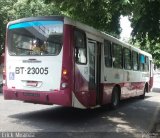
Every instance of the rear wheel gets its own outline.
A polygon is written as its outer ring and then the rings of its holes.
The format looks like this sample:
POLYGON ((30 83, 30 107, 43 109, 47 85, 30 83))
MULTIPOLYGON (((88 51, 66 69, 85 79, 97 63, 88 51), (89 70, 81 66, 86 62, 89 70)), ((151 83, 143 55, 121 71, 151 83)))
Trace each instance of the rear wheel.
POLYGON ((141 98, 139 99, 144 99, 145 97, 145 95, 147 91, 147 87, 146 84, 144 90, 143 94, 139 96, 141 98))
POLYGON ((119 91, 117 87, 116 86, 113 90, 111 100, 111 108, 114 109, 118 108, 120 101, 120 96, 119 91))

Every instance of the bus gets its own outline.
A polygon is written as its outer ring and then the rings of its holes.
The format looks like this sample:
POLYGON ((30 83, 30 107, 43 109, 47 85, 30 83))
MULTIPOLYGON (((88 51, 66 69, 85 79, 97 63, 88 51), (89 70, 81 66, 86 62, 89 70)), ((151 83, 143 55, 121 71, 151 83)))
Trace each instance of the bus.
POLYGON ((109 35, 99 31, 89 26, 64 16, 47 16, 43 17, 32 17, 19 19, 8 23, 6 33, 5 59, 3 77, 3 89, 4 99, 9 100, 17 100, 32 103, 52 105, 54 104, 69 107, 74 107, 84 109, 89 108, 93 108, 108 104, 110 104, 112 108, 117 108, 121 100, 136 96, 143 98, 145 97, 145 93, 150 91, 153 82, 152 61, 152 56, 148 53, 141 50, 129 44, 127 44, 109 35))

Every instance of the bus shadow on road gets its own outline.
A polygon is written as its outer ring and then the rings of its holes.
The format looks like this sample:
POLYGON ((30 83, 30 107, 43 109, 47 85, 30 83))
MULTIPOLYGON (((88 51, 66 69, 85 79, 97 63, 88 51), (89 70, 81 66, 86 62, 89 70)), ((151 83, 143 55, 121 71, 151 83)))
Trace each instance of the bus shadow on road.
MULTIPOLYGON (((119 108, 115 110, 110 109, 108 105, 103 106, 98 108, 92 109, 81 109, 66 107, 56 106, 41 110, 37 110, 29 112, 11 115, 9 117, 18 119, 18 121, 25 121, 23 120, 33 121, 33 123, 38 120, 39 121, 43 123, 48 122, 53 123, 51 122, 64 123, 70 123, 68 124, 77 123, 75 122, 83 123, 86 121, 103 116, 104 114, 107 115, 108 115, 121 110, 129 105, 131 106, 137 102, 138 102, 142 101, 138 98, 136 96, 135 98, 131 98, 126 100, 122 100, 119 108)), ((145 99, 150 98, 150 96, 146 96, 145 99)))
POLYGON ((12 115, 10 117, 19 119, 23 119, 30 120, 31 118, 31 121, 35 120, 40 120, 41 122, 45 122, 47 121, 52 122, 56 122, 60 123, 61 122, 65 122, 71 124, 73 122, 82 122, 89 119, 96 117, 101 114, 106 113, 111 110, 108 109, 110 108, 104 107, 103 107, 95 109, 80 109, 68 107, 56 106, 57 107, 53 107, 41 110, 29 112, 30 113, 23 113, 12 115))
MULTIPOLYGON (((138 98, 132 98, 127 100, 123 100, 119 108, 115 110, 110 110, 109 105, 94 109, 87 109, 85 110, 73 108, 57 106, 41 110, 37 110, 23 113, 15 114, 9 116, 7 117, 14 118, 11 123, 13 123, 24 126, 33 128, 33 131, 41 130, 41 132, 99 132, 118 133, 123 137, 135 137, 135 133, 138 136, 137 131, 135 126, 139 126, 139 128, 144 127, 142 126, 147 126, 146 130, 149 128, 146 123, 147 121, 150 122, 151 117, 153 113, 153 111, 148 109, 148 106, 153 106, 153 107, 157 106, 157 102, 148 101, 150 100, 150 96, 146 96, 145 100, 141 100, 138 98), (148 119, 144 121, 144 118, 148 119)), ((143 131, 143 129, 139 129, 139 131, 143 131)))

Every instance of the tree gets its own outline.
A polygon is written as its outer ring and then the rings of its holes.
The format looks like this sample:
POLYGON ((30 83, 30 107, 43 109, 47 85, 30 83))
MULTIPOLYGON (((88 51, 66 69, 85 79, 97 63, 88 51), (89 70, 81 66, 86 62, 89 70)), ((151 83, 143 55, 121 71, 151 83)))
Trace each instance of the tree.
POLYGON ((7 24, 9 20, 8 16, 9 18, 9 14, 8 11, 9 11, 11 10, 13 5, 17 0, 11 0, 13 1, 7 0, 3 1, 5 0, 0 0, 0 18, 1 16, 0 21, 0 56, 3 51, 4 47, 5 32, 6 28, 6 24, 7 24))
MULTIPOLYGON (((159 57, 160 53, 158 51, 160 47, 160 1, 158 0, 99 0, 11 0, 13 1, 7 0, 0 0, 0 13, 1 17, 0 22, 0 31, 1 29, 0 38, 0 46, 4 45, 5 31, 6 25, 9 21, 25 17, 35 16, 52 15, 59 14, 68 16, 74 19, 94 27, 102 31, 110 34, 118 38, 120 34, 121 30, 120 25, 120 15, 126 15, 130 17, 131 24, 133 29, 132 35, 133 37, 132 42, 140 43, 140 48, 153 54, 154 59, 155 58, 159 57)), ((156 63, 160 64, 158 61, 156 63)))
POLYGON ((31 0, 33 1, 25 0, 19 0, 13 5, 13 9, 10 12, 10 13, 12 16, 11 20, 15 19, 27 17, 40 16, 59 14, 59 12, 55 6, 53 5, 55 4, 45 4, 43 0, 31 0))
POLYGON ((127 0, 130 2, 126 5, 124 10, 125 14, 130 15, 130 19, 133 30, 132 34, 134 42, 136 40, 138 40, 144 48, 148 40, 151 44, 153 44, 160 43, 160 1, 158 0, 127 0))
POLYGON ((1 17, 0 22, 0 48, 0 55, 2 54, 4 47, 5 40, 5 36, 6 26, 8 22, 16 19, 21 18, 35 16, 51 15, 55 14, 59 14, 59 12, 55 6, 53 5, 55 4, 45 4, 43 0, 31 0, 33 1, 25 0, 4 0, 0 0, 0 13, 1 17))
POLYGON ((74 19, 89 25, 100 30, 115 36, 118 37, 119 37, 121 31, 119 22, 121 13, 120 10, 120 1, 112 0, 66 0, 68 1, 60 0, 44 0, 48 3, 53 3, 57 6, 55 7, 59 7, 59 11, 61 11, 61 14, 69 16, 74 19))
POLYGON ((155 63, 159 68, 160 66, 160 1, 158 0, 128 0, 128 2, 125 6, 124 11, 123 9, 124 14, 129 15, 130 17, 131 24, 133 29, 132 34, 132 42, 133 44, 138 42, 139 44, 139 48, 152 54, 155 63))

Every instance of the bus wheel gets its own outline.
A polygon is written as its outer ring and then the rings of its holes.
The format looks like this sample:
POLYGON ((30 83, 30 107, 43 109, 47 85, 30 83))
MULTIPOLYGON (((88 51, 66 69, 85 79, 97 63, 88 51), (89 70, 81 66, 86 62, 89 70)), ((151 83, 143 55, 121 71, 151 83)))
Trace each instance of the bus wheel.
POLYGON ((143 94, 139 96, 141 98, 139 99, 144 99, 145 98, 145 94, 147 91, 147 86, 145 86, 143 94))
POLYGON ((111 100, 111 108, 114 109, 118 108, 120 102, 120 98, 119 91, 117 87, 116 86, 113 90, 111 100))

